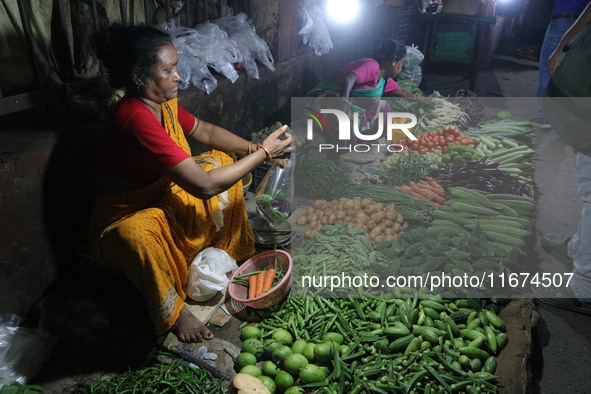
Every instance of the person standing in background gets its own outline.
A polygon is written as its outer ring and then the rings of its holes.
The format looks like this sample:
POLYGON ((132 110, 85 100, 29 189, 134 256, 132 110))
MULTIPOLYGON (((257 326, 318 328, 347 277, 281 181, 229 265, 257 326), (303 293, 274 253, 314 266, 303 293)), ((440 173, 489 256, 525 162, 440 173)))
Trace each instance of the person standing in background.
POLYGON ((572 268, 572 277, 566 284, 562 283, 559 287, 532 287, 532 291, 539 301, 560 308, 591 315, 591 134, 588 129, 591 124, 591 31, 591 2, 570 29, 565 33, 548 62, 548 67, 551 77, 542 99, 542 108, 554 130, 565 142, 577 152, 575 174, 578 184, 579 199, 582 204, 581 218, 576 233, 571 237, 565 239, 553 234, 544 234, 541 240, 541 245, 543 249, 567 264, 565 268, 572 268), (574 39, 571 47, 560 62, 557 61, 566 44, 574 39))
POLYGON ((540 52, 539 66, 538 87, 536 95, 537 99, 537 114, 533 121, 541 125, 545 125, 547 123, 542 112, 540 99, 550 79, 550 75, 548 69, 548 61, 564 35, 574 23, 591 0, 555 0, 552 9, 551 16, 551 20, 547 28, 540 52))

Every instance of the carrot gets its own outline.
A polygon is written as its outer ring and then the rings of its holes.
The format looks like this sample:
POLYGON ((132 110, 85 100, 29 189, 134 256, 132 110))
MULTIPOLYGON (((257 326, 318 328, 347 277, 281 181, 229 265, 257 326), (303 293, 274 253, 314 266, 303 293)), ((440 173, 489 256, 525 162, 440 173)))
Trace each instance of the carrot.
POLYGON ((266 275, 266 271, 262 271, 258 274, 257 281, 257 286, 256 297, 258 297, 262 294, 263 290, 263 286, 265 281, 266 275))
POLYGON ((249 276, 248 298, 251 299, 256 297, 257 285, 257 281, 258 275, 254 274, 253 274, 249 276))
POLYGON ((406 185, 401 185, 399 188, 403 191, 407 193, 412 192, 412 190, 410 186, 406 185))
POLYGON ((420 195, 425 199, 431 200, 435 194, 436 193, 433 193, 427 189, 422 187, 415 183, 414 182, 411 186, 410 181, 409 184, 413 191, 414 192, 420 195))
POLYGON ((428 184, 435 188, 439 189, 443 189, 440 184, 436 181, 432 179, 427 179, 428 184))
POLYGON ((267 272, 263 286, 262 294, 268 291, 272 288, 274 279, 275 279, 276 273, 275 269, 271 268, 267 272))
POLYGON ((433 202, 432 204, 433 208, 437 209, 440 208, 441 204, 438 202, 433 202))

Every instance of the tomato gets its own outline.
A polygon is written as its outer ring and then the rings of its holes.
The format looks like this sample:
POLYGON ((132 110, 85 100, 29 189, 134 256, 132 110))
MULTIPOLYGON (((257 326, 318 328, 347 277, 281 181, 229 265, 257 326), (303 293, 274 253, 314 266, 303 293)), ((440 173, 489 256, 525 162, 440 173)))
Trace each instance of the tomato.
POLYGON ((453 143, 455 140, 455 139, 452 135, 448 135, 446 138, 446 140, 448 143, 451 142, 453 143))
POLYGON ((433 142, 429 140, 430 141, 427 141, 425 145, 427 146, 425 147, 432 148, 434 147, 434 143, 433 142))

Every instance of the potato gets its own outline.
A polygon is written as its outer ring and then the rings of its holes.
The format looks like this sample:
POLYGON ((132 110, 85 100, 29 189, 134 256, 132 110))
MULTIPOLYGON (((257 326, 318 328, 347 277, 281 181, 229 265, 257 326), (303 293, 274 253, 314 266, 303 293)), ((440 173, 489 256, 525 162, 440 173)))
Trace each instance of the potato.
POLYGON ((358 211, 355 215, 355 218, 356 222, 363 224, 367 223, 368 219, 369 219, 367 215, 365 213, 361 212, 358 211))
POLYGON ((400 224, 401 226, 404 221, 404 219, 402 215, 398 215, 396 219, 396 223, 400 224))
POLYGON ((328 217, 328 224, 335 224, 336 220, 336 215, 332 214, 328 217))
POLYGON ((311 228, 309 228, 304 231, 304 236, 308 238, 313 238, 315 231, 311 228))
POLYGON ((342 219, 346 216, 346 212, 343 210, 337 210, 336 213, 336 218, 340 220, 341 219, 342 219))
POLYGON ((327 201, 322 199, 318 200, 317 199, 314 203, 314 207, 317 208, 324 208, 324 207, 327 203, 327 201))
POLYGON ((373 220, 369 219, 371 220, 368 220, 366 224, 369 229, 373 229, 377 227, 377 223, 373 220))
POLYGON ((299 225, 305 225, 307 223, 306 216, 302 215, 303 216, 299 216, 296 220, 296 224, 299 225))
POLYGON ((369 198, 363 198, 360 202, 361 207, 366 207, 371 206, 369 205, 373 203, 373 200, 369 198))
POLYGON ((315 210, 314 207, 308 207, 306 211, 306 215, 310 215, 314 214, 315 210))
POLYGON ((392 220, 386 219, 382 221, 382 225, 387 228, 391 229, 393 227, 394 223, 392 220))
POLYGON ((395 223, 392 228, 392 229, 396 235, 402 231, 402 227, 399 225, 401 224, 395 223))

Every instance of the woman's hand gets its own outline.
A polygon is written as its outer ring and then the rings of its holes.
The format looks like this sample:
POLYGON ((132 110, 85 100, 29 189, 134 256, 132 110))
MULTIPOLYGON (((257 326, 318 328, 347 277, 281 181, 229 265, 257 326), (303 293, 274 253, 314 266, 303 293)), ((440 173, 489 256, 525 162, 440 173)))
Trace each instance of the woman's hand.
POLYGON ((287 124, 269 135, 263 142, 261 145, 269 152, 272 158, 276 157, 281 156, 285 153, 293 151, 294 149, 291 145, 293 140, 291 134, 286 132, 287 128, 287 124), (282 139, 279 138, 283 135, 288 138, 282 139))

